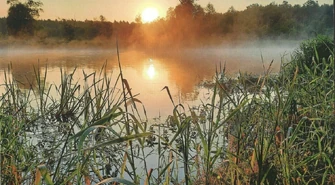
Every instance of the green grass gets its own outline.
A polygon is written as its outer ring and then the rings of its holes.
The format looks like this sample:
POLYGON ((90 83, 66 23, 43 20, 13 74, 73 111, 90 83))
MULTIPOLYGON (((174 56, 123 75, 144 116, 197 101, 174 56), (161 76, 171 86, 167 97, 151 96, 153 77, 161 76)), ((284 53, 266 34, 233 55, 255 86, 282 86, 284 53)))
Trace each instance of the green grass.
POLYGON ((163 87, 174 108, 168 117, 155 119, 154 124, 147 119, 145 109, 141 102, 131 90, 131 86, 122 72, 121 60, 119 59, 119 75, 112 80, 104 65, 100 71, 87 75, 83 70, 84 86, 74 79, 76 69, 66 74, 61 68, 61 84, 47 84, 48 72, 42 73, 35 68, 36 82, 30 82, 31 89, 21 90, 17 81, 11 77, 11 65, 5 73, 5 82, 2 86, 5 90, 0 99, 1 145, 1 184, 89 184, 93 183, 154 184, 314 184, 331 184, 335 182, 334 153, 335 136, 334 125, 335 121, 334 62, 332 58, 314 60, 315 65, 306 64, 299 58, 292 56, 292 61, 283 64, 279 74, 270 74, 271 64, 260 77, 241 73, 238 78, 231 78, 225 74, 225 66, 217 69, 208 99, 198 106, 192 107, 174 103, 169 87, 163 87), (156 166, 149 168, 149 161, 157 161, 156 166), (56 97, 52 97, 50 92, 57 92, 56 97), (37 142, 32 142, 31 136, 35 138, 37 142))

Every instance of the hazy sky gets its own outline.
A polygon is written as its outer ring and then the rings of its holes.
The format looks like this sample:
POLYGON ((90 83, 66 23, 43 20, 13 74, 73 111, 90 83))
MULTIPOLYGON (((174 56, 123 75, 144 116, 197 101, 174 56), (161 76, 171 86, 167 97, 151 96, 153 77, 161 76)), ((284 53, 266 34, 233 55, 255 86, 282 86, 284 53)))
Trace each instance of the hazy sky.
MULTIPOLYGON (((154 7, 158 9, 161 17, 165 17, 167 9, 170 7, 175 7, 179 2, 179 0, 40 0, 44 4, 43 6, 44 12, 41 13, 40 19, 51 19, 53 20, 59 18, 82 20, 97 18, 101 15, 105 16, 109 21, 120 20, 130 21, 130 22, 135 20, 136 15, 140 14, 145 7, 154 7)), ((231 5, 237 10, 244 10, 248 5, 256 3, 266 5, 272 2, 280 4, 284 1, 282 0, 198 0, 197 3, 204 7, 210 2, 213 4, 217 12, 226 12, 231 5)), ((0 0, 0 17, 6 17, 7 15, 8 5, 6 4, 6 0, 0 0)), ((286 0, 291 4, 303 4, 308 0, 286 0)), ((319 4, 332 4, 334 0, 318 0, 319 4)), ((21 0, 21 2, 25 2, 25 0, 21 0)))

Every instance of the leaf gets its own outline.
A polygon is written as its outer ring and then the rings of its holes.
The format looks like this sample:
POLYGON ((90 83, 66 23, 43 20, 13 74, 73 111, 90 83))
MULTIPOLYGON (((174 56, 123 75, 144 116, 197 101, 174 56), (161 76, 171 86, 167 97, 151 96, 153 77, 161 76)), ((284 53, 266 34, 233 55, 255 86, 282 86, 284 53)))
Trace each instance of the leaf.
POLYGON ((204 156, 208 156, 209 150, 207 142, 205 138, 205 136, 203 130, 201 128, 199 123, 197 121, 196 123, 197 130, 198 132, 198 136, 200 137, 202 145, 203 145, 204 151, 204 156))
POLYGON ((137 134, 126 136, 111 140, 111 141, 106 142, 96 145, 95 146, 84 149, 85 150, 89 150, 98 148, 114 144, 116 144, 131 140, 143 137, 146 137, 152 135, 152 133, 150 132, 144 132, 146 133, 137 134))
POLYGON ((145 179, 144 185, 148 185, 153 171, 153 169, 151 168, 148 173, 147 176, 146 181, 145 179))
MULTIPOLYGON (((105 114, 102 118, 98 120, 90 126, 104 125, 102 124, 106 124, 104 123, 109 122, 110 120, 115 118, 118 117, 118 116, 123 114, 123 112, 121 112, 115 113, 116 109, 117 108, 113 108, 113 109, 106 113, 105 114)), ((77 137, 80 137, 89 127, 87 128, 83 130, 82 130, 70 138, 70 140, 71 140, 77 137)))
POLYGON ((248 102, 248 99, 247 99, 244 101, 239 105, 237 105, 239 106, 235 108, 227 117, 219 126, 218 124, 218 128, 220 128, 231 118, 248 102))
POLYGON ((35 178, 34 185, 40 185, 41 183, 41 178, 42 176, 40 171, 38 168, 36 169, 35 178))
POLYGON ((96 125, 94 126, 88 127, 83 133, 80 137, 80 139, 78 145, 78 152, 80 152, 83 147, 83 144, 87 136, 94 130, 98 128, 106 128, 106 126, 100 125, 96 125))
POLYGON ((90 176, 89 175, 85 175, 84 177, 85 181, 85 185, 91 185, 90 176))
MULTIPOLYGON (((126 167, 128 157, 127 152, 126 150, 123 156, 123 161, 121 167, 121 172, 120 173, 121 177, 123 177, 126 167)), ((128 149, 128 145, 127 143, 127 147, 128 149)))
POLYGON ((70 175, 68 175, 68 176, 63 182, 63 184, 69 184, 72 179, 79 173, 80 169, 77 169, 73 171, 73 173, 72 171, 70 175))
MULTIPOLYGON (((158 177, 159 178, 163 175, 168 168, 172 163, 174 161, 170 161, 168 165, 166 165, 162 171, 160 173, 158 177)), ((166 175, 169 176, 169 174, 166 175)))
POLYGON ((115 182, 116 182, 128 185, 137 185, 132 182, 124 179, 118 178, 108 178, 106 179, 105 179, 102 181, 96 184, 97 185, 101 185, 106 183, 115 182))
POLYGON ((41 165, 40 166, 39 164, 38 169, 42 175, 44 180, 45 180, 46 184, 49 185, 54 185, 54 184, 51 179, 50 175, 47 168, 44 164, 41 165))
POLYGON ((122 80, 125 85, 130 96, 131 97, 133 97, 131 91, 128 81, 125 79, 122 80))
POLYGON ((178 127, 178 129, 173 138, 170 140, 169 145, 173 145, 172 144, 175 140, 180 134, 181 133, 185 130, 186 127, 187 129, 187 125, 190 124, 191 117, 188 117, 184 120, 183 121, 180 127, 178 127))
MULTIPOLYGON (((134 106, 135 102, 141 103, 142 104, 142 102, 136 98, 132 98, 126 102, 126 106, 128 106, 130 105, 133 104, 134 106)), ((135 106, 134 107, 135 107, 135 106)))
POLYGON ((144 132, 145 131, 142 125, 138 120, 133 114, 129 114, 132 118, 136 124, 141 130, 142 131, 144 132))
POLYGON ((171 101, 173 104, 174 105, 175 105, 173 100, 169 89, 168 86, 166 86, 161 90, 162 92, 165 88, 167 92, 171 101))

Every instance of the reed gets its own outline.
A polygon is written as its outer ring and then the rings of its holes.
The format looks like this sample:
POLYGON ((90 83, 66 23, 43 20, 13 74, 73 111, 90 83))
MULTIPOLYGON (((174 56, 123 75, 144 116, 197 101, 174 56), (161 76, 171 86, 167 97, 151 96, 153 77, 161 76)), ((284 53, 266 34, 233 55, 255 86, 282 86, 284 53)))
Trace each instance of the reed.
POLYGON ((5 73, 5 83, 1 86, 6 90, 0 97, 1 184, 90 184, 119 183, 131 185, 136 184, 328 184, 334 183, 334 163, 335 155, 333 149, 335 138, 334 126, 335 116, 334 106, 335 98, 334 74, 335 70, 333 57, 324 58, 318 57, 311 61, 314 65, 306 64, 300 58, 293 55, 291 61, 283 64, 279 74, 271 74, 271 63, 261 76, 240 73, 236 79, 226 75, 225 66, 218 66, 208 97, 199 105, 192 107, 176 103, 167 85, 163 88, 174 107, 169 117, 159 117, 152 122, 147 118, 145 107, 131 90, 131 86, 122 73, 121 59, 119 58, 119 74, 114 80, 107 69, 108 61, 103 65, 100 71, 88 74, 83 70, 83 84, 75 77, 78 72, 76 68, 68 74, 61 69, 61 84, 47 84, 48 71, 41 72, 35 68, 35 82, 30 82, 30 89, 20 90, 19 83, 10 75, 11 65, 5 73), (149 167, 149 161, 157 160, 156 165, 149 167), (51 92, 57 92, 54 98, 51 92))

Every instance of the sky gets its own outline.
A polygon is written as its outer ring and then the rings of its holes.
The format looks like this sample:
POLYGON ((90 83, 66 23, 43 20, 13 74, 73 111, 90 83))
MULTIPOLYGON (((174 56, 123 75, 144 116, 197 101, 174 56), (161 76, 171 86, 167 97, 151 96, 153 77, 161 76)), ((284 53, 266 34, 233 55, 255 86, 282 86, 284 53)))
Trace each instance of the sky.
MULTIPOLYGON (((174 7, 179 4, 179 0, 39 0, 43 3, 43 7, 44 12, 41 12, 39 19, 49 19, 54 20, 59 18, 61 19, 92 20, 102 15, 109 21, 120 21, 122 20, 132 22, 134 21, 136 16, 141 14, 142 11, 147 7, 153 7, 157 8, 161 17, 165 17, 167 11, 169 7, 174 7)), ((198 0, 195 2, 203 7, 205 7, 209 2, 213 4, 217 12, 225 12, 232 6, 237 10, 244 10, 249 5, 256 3, 263 5, 267 5, 273 2, 280 4, 284 1, 282 0, 198 0)), ((9 6, 6 4, 6 0, 0 0, 0 17, 6 17, 9 6)), ((305 3, 308 0, 286 0, 292 5, 305 3)), ((318 0, 319 4, 332 4, 334 0, 318 0)), ((25 2, 25 0, 20 0, 21 2, 25 2)))

